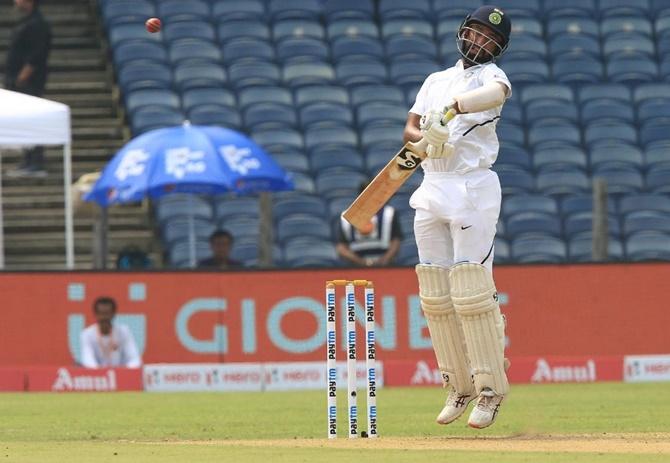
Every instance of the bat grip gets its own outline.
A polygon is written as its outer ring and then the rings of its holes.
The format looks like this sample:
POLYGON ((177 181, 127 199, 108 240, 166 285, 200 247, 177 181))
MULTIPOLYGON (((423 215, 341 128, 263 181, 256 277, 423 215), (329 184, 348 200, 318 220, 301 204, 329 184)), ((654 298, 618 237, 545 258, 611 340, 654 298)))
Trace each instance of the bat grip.
POLYGON ((444 115, 441 120, 441 123, 443 126, 447 124, 450 120, 454 118, 456 114, 457 114, 455 109, 451 107, 444 115))

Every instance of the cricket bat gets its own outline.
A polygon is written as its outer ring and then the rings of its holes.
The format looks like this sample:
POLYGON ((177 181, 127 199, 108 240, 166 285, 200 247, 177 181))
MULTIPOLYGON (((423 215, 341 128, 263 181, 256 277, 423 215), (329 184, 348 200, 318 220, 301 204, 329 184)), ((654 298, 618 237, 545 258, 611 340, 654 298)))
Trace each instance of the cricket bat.
MULTIPOLYGON (((422 139, 416 142, 407 142, 399 151, 376 176, 359 196, 353 202, 343 214, 344 218, 356 228, 362 231, 368 230, 371 220, 404 183, 426 157, 427 142, 422 139)), ((452 110, 448 110, 442 120, 443 126, 457 114, 452 110)))

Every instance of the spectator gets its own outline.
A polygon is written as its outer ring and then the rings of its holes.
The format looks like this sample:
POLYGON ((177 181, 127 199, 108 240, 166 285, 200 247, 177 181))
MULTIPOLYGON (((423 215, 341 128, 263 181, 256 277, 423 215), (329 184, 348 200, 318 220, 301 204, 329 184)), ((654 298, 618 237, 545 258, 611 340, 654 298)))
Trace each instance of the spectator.
MULTIPOLYGON (((346 261, 358 266, 386 266, 391 264, 398 253, 403 236, 398 218, 393 207, 386 205, 372 220, 369 233, 364 233, 356 229, 341 216, 336 248, 340 257, 346 261)), ((364 182, 360 188, 360 193, 366 188, 369 182, 364 182)))
MULTIPOLYGON (((51 45, 51 29, 49 24, 43 17, 38 7, 39 0, 14 0, 15 6, 21 17, 13 30, 6 60, 5 71, 5 89, 40 97, 44 94, 47 77, 47 63, 51 45)), ((15 177, 45 177, 47 173, 44 167, 44 154, 43 147, 39 146, 24 150, 24 161, 19 168, 8 172, 8 176, 15 177)))
POLYGON ((230 254, 234 239, 232 235, 227 230, 216 230, 211 235, 209 239, 210 246, 213 254, 212 257, 200 261, 198 267, 212 269, 222 269, 220 270, 240 268, 243 267, 242 263, 230 258, 230 254))
POLYGON ((140 368, 142 362, 132 335, 128 327, 120 324, 113 324, 113 320, 117 310, 116 301, 110 297, 100 297, 95 300, 93 307, 96 323, 83 330, 80 337, 81 349, 81 365, 88 368, 115 367, 140 368))

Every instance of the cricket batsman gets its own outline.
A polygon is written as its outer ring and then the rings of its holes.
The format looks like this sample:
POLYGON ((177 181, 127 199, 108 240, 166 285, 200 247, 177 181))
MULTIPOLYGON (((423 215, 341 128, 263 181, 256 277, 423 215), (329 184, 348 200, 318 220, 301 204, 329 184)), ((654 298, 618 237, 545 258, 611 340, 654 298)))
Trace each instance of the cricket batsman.
POLYGON ((438 364, 448 396, 444 407, 437 417, 439 424, 450 424, 462 415, 471 401, 477 401, 467 421, 472 428, 486 428, 494 422, 509 386, 504 365, 504 321, 499 308, 492 272, 496 227, 501 205, 501 190, 497 174, 490 169, 497 157, 499 145, 495 130, 504 101, 511 96, 511 85, 505 74, 495 63, 508 47, 511 28, 511 21, 502 9, 488 5, 479 8, 465 18, 457 33, 457 45, 462 58, 452 67, 429 75, 424 82, 409 113, 404 133, 405 141, 427 140, 427 157, 422 164, 425 173, 423 182, 410 199, 410 206, 415 209, 414 229, 420 263, 416 266, 422 310, 426 318, 438 364), (440 122, 445 108, 454 109, 457 114, 445 127, 440 122))

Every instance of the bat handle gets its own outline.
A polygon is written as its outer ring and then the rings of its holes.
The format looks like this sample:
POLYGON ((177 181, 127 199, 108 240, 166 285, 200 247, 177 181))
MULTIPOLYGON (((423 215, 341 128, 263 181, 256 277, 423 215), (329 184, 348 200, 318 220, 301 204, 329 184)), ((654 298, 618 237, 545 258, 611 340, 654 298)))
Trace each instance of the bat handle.
POLYGON ((455 109, 451 108, 446 112, 442 118, 441 123, 443 126, 447 124, 450 120, 454 118, 457 113, 455 109))

